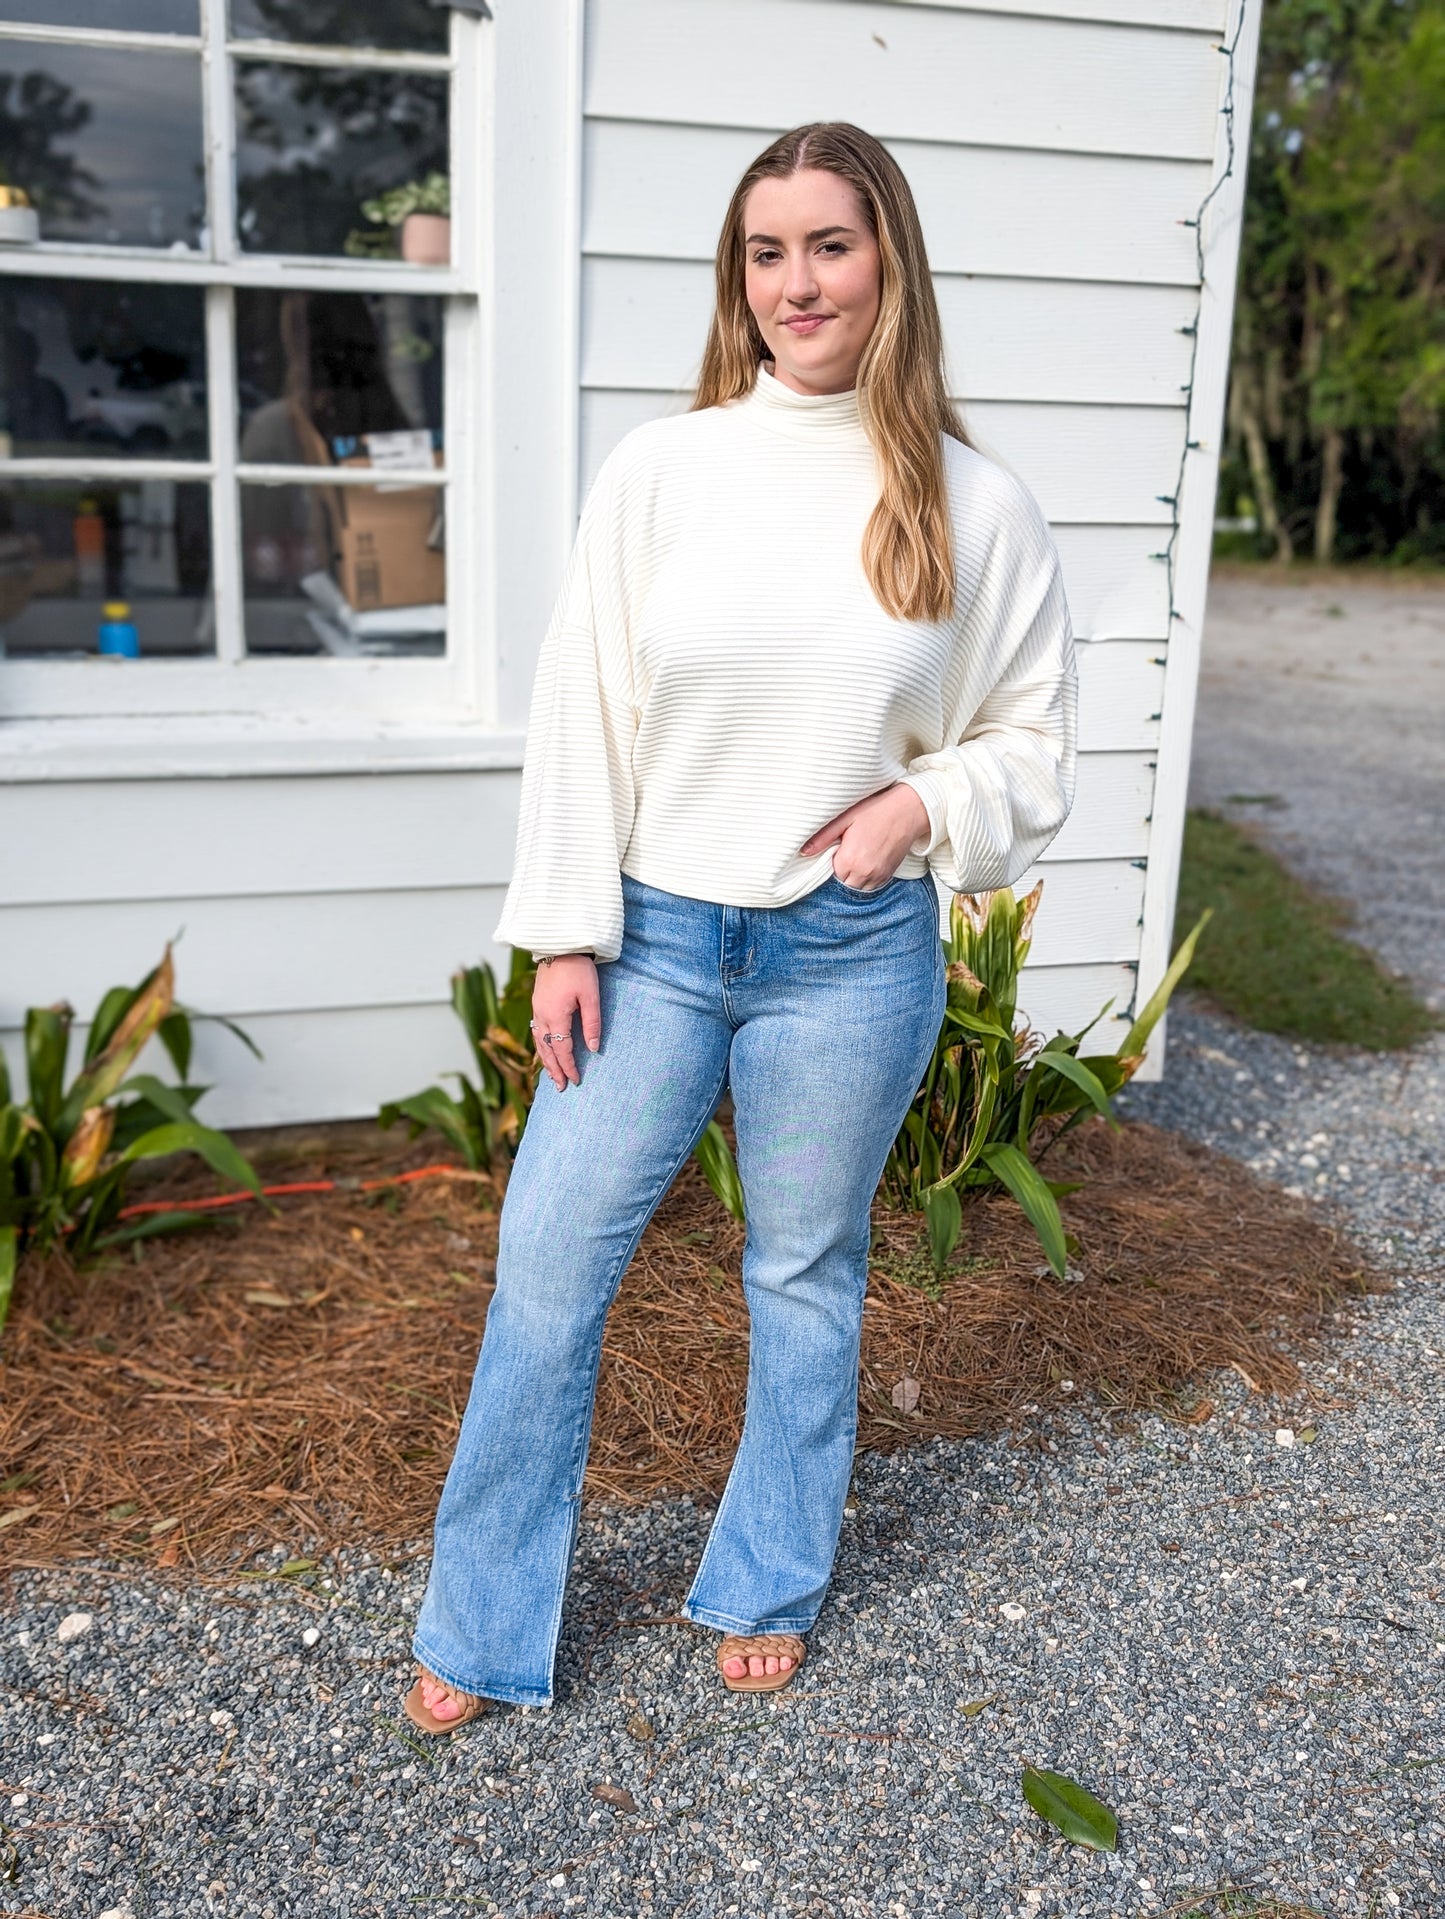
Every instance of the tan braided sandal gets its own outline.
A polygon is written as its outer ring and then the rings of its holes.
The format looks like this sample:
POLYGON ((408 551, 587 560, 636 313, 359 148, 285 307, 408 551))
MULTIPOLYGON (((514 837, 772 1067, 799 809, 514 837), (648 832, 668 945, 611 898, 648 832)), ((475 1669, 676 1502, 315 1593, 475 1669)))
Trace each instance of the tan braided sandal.
MULTIPOLYGON (((482 1715, 490 1702, 484 1697, 470 1694, 444 1681, 439 1681, 463 1704, 463 1710, 455 1718, 444 1720, 436 1717, 425 1704, 422 1694, 423 1677, 419 1677, 403 1701, 404 1710, 411 1721, 423 1732, 433 1735, 450 1734, 482 1715)), ((434 1678, 437 1676, 427 1673, 426 1677, 434 1678)))
POLYGON ((795 1678, 805 1658, 806 1648, 802 1638, 787 1634, 769 1634, 738 1636, 729 1634, 723 1637, 717 1649, 717 1667, 727 1688, 738 1692, 769 1692, 783 1689, 795 1678), (723 1669, 724 1661, 737 1657, 747 1659, 755 1656, 789 1657, 795 1662, 789 1670, 755 1676, 748 1674, 738 1678, 730 1677, 723 1669))

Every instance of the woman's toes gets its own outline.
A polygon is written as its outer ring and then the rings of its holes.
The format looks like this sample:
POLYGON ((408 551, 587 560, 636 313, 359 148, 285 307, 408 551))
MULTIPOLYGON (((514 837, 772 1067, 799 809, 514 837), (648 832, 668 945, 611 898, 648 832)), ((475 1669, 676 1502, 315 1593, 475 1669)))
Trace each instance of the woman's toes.
POLYGON ((723 1669, 727 1677, 736 1679, 747 1675, 749 1671, 748 1661, 739 1654, 726 1659, 723 1663, 723 1669))
POLYGON ((443 1720, 455 1719, 461 1711, 461 1703, 444 1683, 429 1674, 421 1677, 421 1689, 423 1704, 434 1717, 443 1720))

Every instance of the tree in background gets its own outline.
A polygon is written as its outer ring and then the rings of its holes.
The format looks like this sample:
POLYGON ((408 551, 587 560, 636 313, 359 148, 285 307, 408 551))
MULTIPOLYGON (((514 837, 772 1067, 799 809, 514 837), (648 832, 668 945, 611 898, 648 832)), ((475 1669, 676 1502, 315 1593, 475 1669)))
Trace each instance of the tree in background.
POLYGON ((101 183, 64 148, 68 141, 91 121, 91 104, 76 97, 73 88, 42 70, 0 73, 0 181, 23 188, 42 214, 80 221, 105 209, 88 191, 101 183))
POLYGON ((1263 547, 1287 561, 1308 538, 1319 561, 1341 557, 1445 558, 1445 440, 1440 429, 1445 387, 1445 304, 1439 289, 1445 257, 1445 9, 1440 0, 1268 0, 1264 15, 1229 403, 1226 489, 1253 497, 1263 547))

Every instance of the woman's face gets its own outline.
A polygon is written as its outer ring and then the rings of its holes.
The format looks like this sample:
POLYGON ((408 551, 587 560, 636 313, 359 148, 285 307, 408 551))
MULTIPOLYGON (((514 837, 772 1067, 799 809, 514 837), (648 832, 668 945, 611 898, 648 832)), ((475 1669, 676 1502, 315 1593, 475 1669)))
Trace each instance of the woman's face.
POLYGON ((840 393, 854 387, 859 361, 878 316, 881 285, 881 255, 853 185, 831 172, 807 168, 785 179, 762 179, 749 192, 744 207, 746 295, 779 381, 802 394, 840 393))

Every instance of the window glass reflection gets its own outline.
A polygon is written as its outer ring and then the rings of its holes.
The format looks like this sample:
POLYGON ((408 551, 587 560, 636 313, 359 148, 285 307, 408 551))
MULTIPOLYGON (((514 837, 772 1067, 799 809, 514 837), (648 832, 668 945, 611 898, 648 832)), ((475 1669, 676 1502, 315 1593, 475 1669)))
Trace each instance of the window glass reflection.
POLYGON ((0 10, 6 20, 35 24, 137 31, 197 34, 200 28, 199 0, 5 0, 0 10))
POLYGON ((206 457, 207 445, 203 295, 199 288, 17 278, 0 279, 0 456, 83 456, 88 449, 108 457, 206 457))
POLYGON ((158 247, 199 246, 204 222, 200 63, 196 56, 0 42, 0 178, 25 190, 38 212, 41 240, 158 247))
POLYGON ((429 295, 243 290, 236 297, 241 459, 257 463, 313 463, 345 456, 360 436, 418 428, 431 436, 422 464, 429 462, 431 444, 439 445, 443 416, 443 301, 429 295))
POLYGON ((231 26, 234 37, 401 50, 446 52, 449 35, 448 9, 431 5, 429 0, 232 0, 231 26))
POLYGON ((383 232, 363 214, 363 204, 385 191, 448 172, 448 88, 445 74, 327 68, 238 59, 236 64, 238 229, 243 247, 251 251, 329 255, 345 253, 349 234, 383 232))
POLYGON ((60 658, 124 649, 125 637, 114 630, 130 628, 138 658, 212 655, 215 649, 210 594, 209 490, 204 484, 154 480, 99 484, 26 480, 0 482, 0 649, 7 657, 60 658))
MULTIPOLYGON (((241 491, 246 644, 250 653, 329 654, 336 657, 385 656, 436 657, 444 652, 446 619, 443 488, 387 485, 244 486, 241 491)), ((369 464, 361 455, 345 465, 369 464)))

